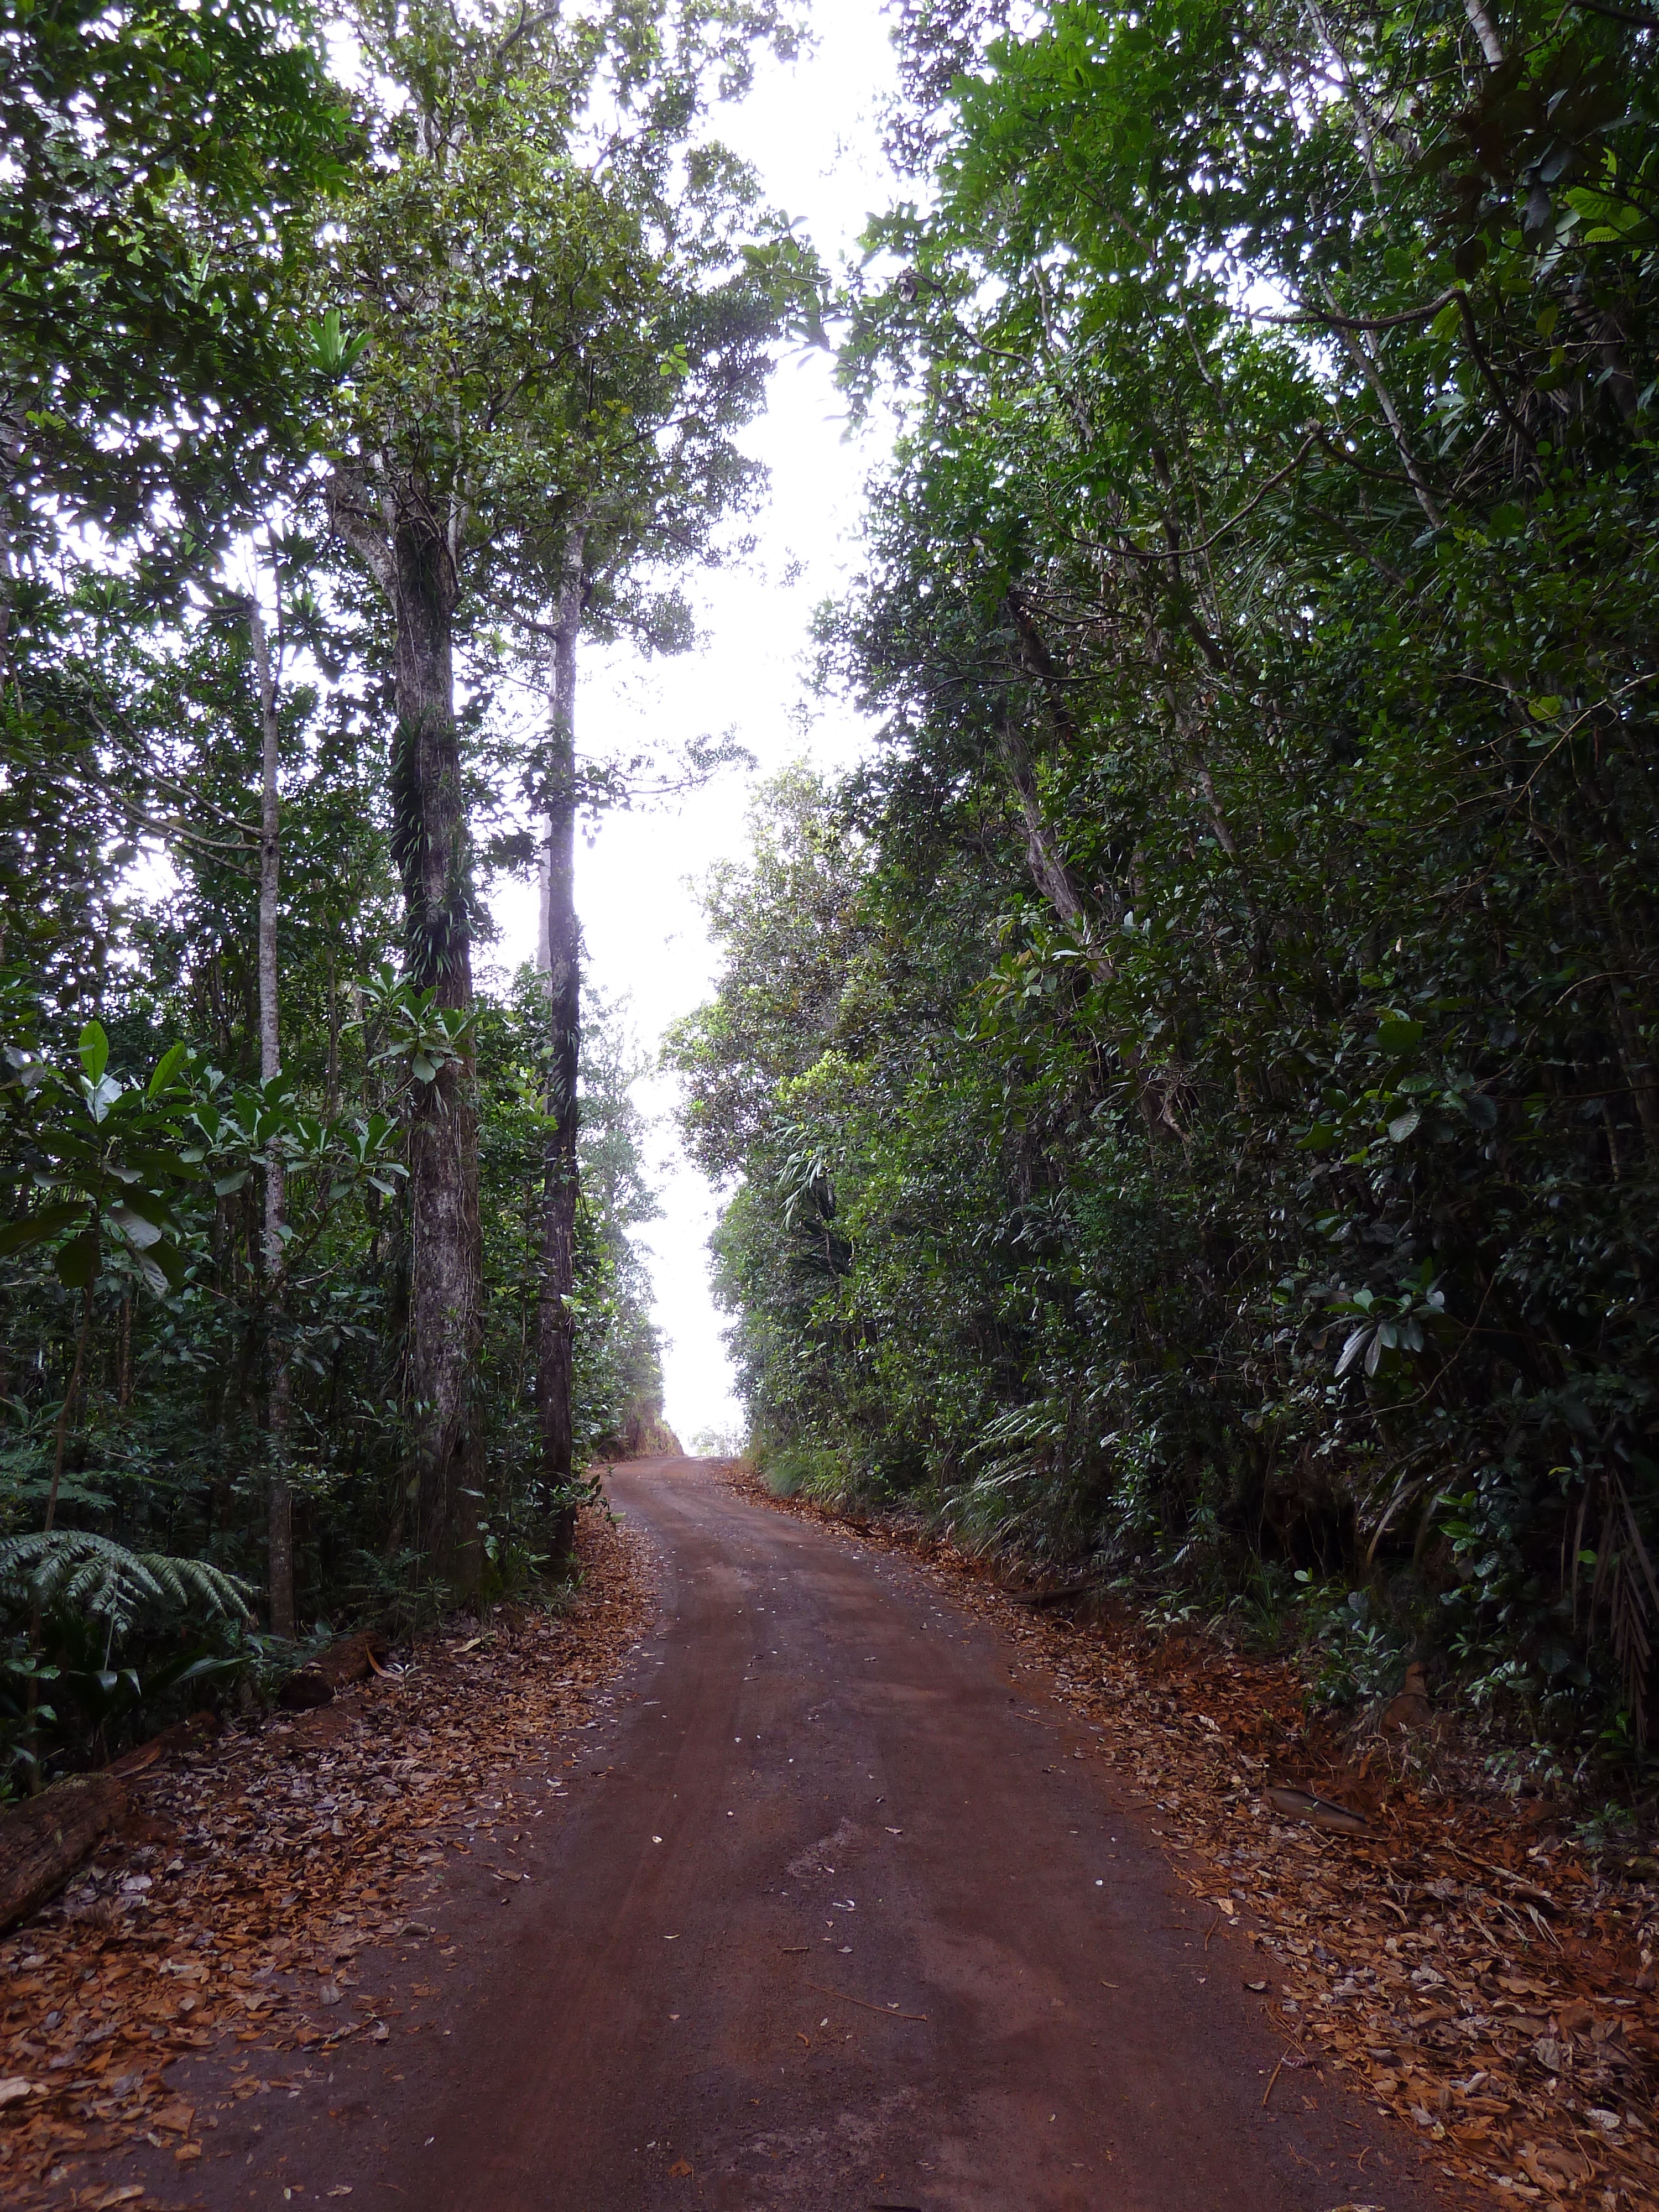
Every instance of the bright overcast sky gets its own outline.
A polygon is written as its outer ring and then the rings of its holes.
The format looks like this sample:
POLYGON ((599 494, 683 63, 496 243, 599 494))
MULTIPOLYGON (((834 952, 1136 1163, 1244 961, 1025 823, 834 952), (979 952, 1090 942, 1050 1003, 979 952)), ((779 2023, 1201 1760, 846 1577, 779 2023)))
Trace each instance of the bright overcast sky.
MULTIPOLYGON (((594 756, 640 750, 641 743, 731 728, 758 763, 753 777, 729 770, 707 791, 663 811, 609 816, 591 847, 579 847, 577 894, 586 938, 587 983, 611 997, 627 995, 641 1044, 653 1054, 667 1024, 708 998, 716 968, 692 887, 718 859, 741 856, 752 781, 803 756, 828 769, 850 763, 865 736, 854 717, 831 708, 804 736, 798 722, 811 611, 854 564, 862 480, 879 454, 868 441, 848 443, 844 405, 833 386, 826 355, 786 359, 773 379, 769 410, 743 441, 771 471, 771 504, 757 522, 757 550, 744 567, 692 580, 708 642, 702 652, 650 664, 588 650, 578 704, 578 743, 594 756)), ((799 219, 832 270, 854 248, 867 213, 887 204, 890 181, 878 149, 879 105, 892 83, 891 49, 878 0, 836 0, 816 13, 814 52, 791 68, 764 70, 748 101, 722 117, 721 134, 760 171, 769 202, 799 219)), ((650 1158, 665 1211, 640 1237, 654 1278, 657 1319, 665 1338, 666 1418, 688 1446, 700 1432, 741 1430, 741 1417, 708 1281, 708 1240, 718 1200, 681 1156, 672 1127, 673 1080, 653 1077, 635 1094, 653 1121, 650 1158)), ((508 970, 535 951, 534 896, 529 887, 508 886, 494 902, 503 939, 494 955, 508 970)))

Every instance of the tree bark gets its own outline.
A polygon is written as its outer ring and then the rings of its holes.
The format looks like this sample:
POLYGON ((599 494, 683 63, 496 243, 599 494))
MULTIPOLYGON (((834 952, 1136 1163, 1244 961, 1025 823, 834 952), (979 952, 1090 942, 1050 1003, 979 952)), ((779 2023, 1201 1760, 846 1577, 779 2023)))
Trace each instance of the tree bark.
MULTIPOLYGON (((416 1540, 433 1571, 466 1590, 476 1587, 480 1566, 474 1492, 481 1468, 471 1389, 483 1297, 475 1070, 469 1045, 430 1082, 416 1085, 409 1140, 410 1249, 405 1389, 414 1415, 416 1540)), ((398 720, 392 766, 393 852, 404 890, 407 970, 412 987, 433 991, 437 1007, 463 1011, 471 1006, 470 845, 454 704, 452 642, 455 572, 451 545, 421 502, 402 501, 391 538, 390 578, 395 626, 393 666, 398 720)))
POLYGON ((1504 58, 1504 47, 1483 0, 1464 0, 1465 11, 1471 27, 1474 31, 1485 59, 1489 66, 1495 69, 1501 65, 1504 58))
MULTIPOLYGON (((571 544, 572 568, 561 591, 556 629, 546 831, 542 859, 538 965, 546 979, 548 1066, 541 1262, 538 1303, 537 1394, 544 1480, 550 1494, 568 1491, 574 1471, 573 1410, 574 1324, 568 1303, 574 1286, 574 1238, 579 1185, 578 1102, 580 1026, 580 930, 574 896, 575 804, 574 718, 578 642, 583 611, 582 533, 578 530, 571 544)), ((567 1552, 574 1528, 574 1510, 564 1508, 555 1521, 555 1552, 567 1552)))
MULTIPOLYGON (((292 1492, 287 1471, 291 1376, 281 1335, 285 1269, 285 1166, 279 1140, 273 1139, 266 1152, 264 1185, 264 1350, 267 1370, 268 1533, 268 1594, 271 1633, 291 1641, 295 1629, 292 1492)), ((280 870, 279 722, 276 709, 276 673, 257 591, 250 604, 250 633, 259 694, 261 728, 261 822, 258 917, 258 975, 261 1083, 270 1083, 282 1071, 277 951, 277 915, 280 870)))
POLYGON ((128 1794, 118 1780, 106 1774, 92 1774, 63 1780, 0 1818, 0 1933, 39 1910, 61 1888, 127 1809, 128 1794))
POLYGON ((1000 711, 1000 744, 1019 809, 1025 834, 1027 862, 1034 883, 1058 917, 1087 943, 1090 936, 1087 917, 1068 867, 1042 812, 1030 752, 1016 722, 1012 705, 1004 700, 1000 711))
MULTIPOLYGON (((331 481, 327 500, 333 526, 374 578, 393 614, 393 687, 398 720, 391 763, 393 857, 404 890, 407 976, 416 989, 432 988, 440 1008, 465 1010, 471 1005, 470 848, 453 700, 453 632, 462 514, 453 500, 418 478, 376 487, 359 464, 341 464, 331 481)), ((404 1389, 414 1438, 410 1486, 417 1544, 434 1571, 467 1589, 477 1587, 481 1561, 473 1498, 481 1465, 471 1390, 482 1301, 476 1078, 470 1045, 431 1082, 416 1087, 408 1139, 410 1262, 404 1389)))

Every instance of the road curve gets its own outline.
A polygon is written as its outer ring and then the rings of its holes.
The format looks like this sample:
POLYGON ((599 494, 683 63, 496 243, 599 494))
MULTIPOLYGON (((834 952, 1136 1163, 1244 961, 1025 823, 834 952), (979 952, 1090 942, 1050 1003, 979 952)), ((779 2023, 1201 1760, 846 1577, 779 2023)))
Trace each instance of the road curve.
POLYGON ((204 2207, 319 2202, 332 2192, 410 2212, 1326 2212, 1352 2204, 1408 2212, 1469 2200, 1435 2194, 1408 2133, 1312 2073, 1282 2074, 1266 2112, 1262 2095, 1284 2045, 1243 1984, 1255 1969, 1241 1940, 1215 1936, 1103 1763, 1086 1755, 1097 1737, 1010 1665, 1011 1652, 913 1563, 743 1500, 698 1462, 666 1459, 617 1469, 611 1496, 659 1555, 662 1611, 568 1784, 571 1797, 514 1860, 534 1874, 507 1894, 477 1869, 448 1875, 441 1920, 454 1945, 431 2028, 380 2047, 344 2045, 327 2079, 236 2106, 185 2200, 204 2207))

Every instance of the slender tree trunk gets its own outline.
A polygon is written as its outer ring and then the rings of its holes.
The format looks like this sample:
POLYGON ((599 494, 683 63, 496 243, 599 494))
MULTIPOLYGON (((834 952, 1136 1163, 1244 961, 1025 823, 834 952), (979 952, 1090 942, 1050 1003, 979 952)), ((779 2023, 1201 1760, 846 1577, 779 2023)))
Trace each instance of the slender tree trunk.
MULTIPOLYGON (((410 1250, 405 1389, 415 1418, 416 1541, 436 1573, 466 1589, 476 1587, 480 1566, 474 1492, 481 1465, 472 1388, 483 1295, 476 1082, 470 1048, 429 1083, 416 1085, 409 1140, 410 1250)), ((404 883, 410 982, 417 989, 432 988, 438 1007, 462 1011, 471 1006, 470 854, 459 743, 454 712, 452 642, 454 565, 450 543, 410 501, 402 510, 391 541, 390 581, 395 622, 394 677, 398 718, 392 768, 394 854, 404 883)))
MULTIPOLYGON (((285 1272, 285 1165, 278 1140, 273 1139, 265 1158, 263 1220, 264 1328, 263 1334, 267 1376, 268 1522, 268 1584, 270 1626, 273 1634, 291 1640, 295 1630, 292 1493, 287 1470, 291 1379, 281 1326, 285 1272)), ((261 723, 261 801, 257 957, 261 1081, 268 1084, 282 1071, 277 949, 277 910, 280 875, 279 723, 276 708, 276 673, 257 591, 250 605, 250 631, 259 692, 261 723)))
POLYGON ((0 509, 0 693, 3 690, 12 673, 9 659, 12 626, 19 570, 16 542, 18 535, 15 495, 27 427, 27 415, 21 407, 15 404, 0 413, 0 459, 5 469, 3 509, 0 509))
POLYGON ((1480 46, 1484 58, 1491 68, 1498 68, 1505 58, 1503 45, 1483 0, 1464 0, 1466 15, 1480 46))
MULTIPOLYGON (((93 1287, 90 1279, 83 1286, 71 1370, 55 1425, 52 1468, 42 1529, 49 1534, 53 1528, 74 1407, 81 1389, 93 1321, 93 1287)), ((39 1677, 32 1669, 27 1686, 25 1740, 27 1753, 30 1795, 37 1794, 43 1784, 38 1755, 37 1714, 39 1699, 39 1677)), ((43 1602, 36 1591, 30 1607, 29 1650, 32 1660, 38 1661, 42 1645, 43 1602)))
MULTIPOLYGON (((545 1110, 551 1124, 545 1143, 541 1265, 538 1306, 537 1387, 544 1480, 553 1492, 568 1487, 574 1473, 572 1404, 574 1326, 568 1303, 574 1285, 574 1236, 579 1185, 577 1090, 580 1032, 580 932, 574 896, 575 804, 574 717, 578 643, 583 610, 581 532, 572 542, 573 570, 561 592, 556 634, 546 835, 542 863, 538 963, 546 979, 548 1020, 548 1088, 545 1110)), ((574 1511, 566 1510, 556 1525, 556 1550, 567 1552, 574 1529, 574 1511)))
MULTIPOLYGON (((1335 335, 1378 401, 1413 491, 1431 528, 1443 528, 1446 520, 1406 428, 1401 411, 1365 338, 1361 333, 1337 325, 1335 335)), ((1335 304, 1328 285, 1322 286, 1328 306, 1335 313, 1335 304)))
POLYGON ((1088 934, 1087 920, 1073 878, 1042 812, 1030 754, 1015 724, 1012 708, 1004 706, 1000 732, 1002 755, 1019 808, 1025 835, 1027 863, 1034 882, 1059 918, 1085 939, 1088 934))
POLYGON ((340 1024, 335 949, 331 942, 327 957, 327 992, 328 1036, 325 1078, 325 1104, 327 1115, 331 1121, 339 1112, 339 1048, 340 1024))
MULTIPOLYGON (((1054 913, 1082 939, 1088 966, 1100 982, 1109 982, 1115 970, 1108 941, 1096 936, 1057 838, 1044 815, 1030 754, 1017 725, 1011 704, 1004 700, 1000 717, 1000 749, 1018 802, 1025 834, 1027 863, 1033 881, 1054 913)), ((1166 1128, 1178 1138, 1183 1134, 1173 1110, 1170 1091, 1146 1077, 1140 1048, 1133 1039, 1115 1040, 1116 1049, 1135 1079, 1141 1112, 1150 1137, 1156 1142, 1166 1128)))
MULTIPOLYGON (((132 1300, 130 1293, 123 1296, 119 1311, 116 1385, 118 1409, 125 1412, 131 1404, 133 1381, 131 1346, 132 1300)), ((3 1392, 3 1383, 0 1382, 0 1392, 3 1392)))

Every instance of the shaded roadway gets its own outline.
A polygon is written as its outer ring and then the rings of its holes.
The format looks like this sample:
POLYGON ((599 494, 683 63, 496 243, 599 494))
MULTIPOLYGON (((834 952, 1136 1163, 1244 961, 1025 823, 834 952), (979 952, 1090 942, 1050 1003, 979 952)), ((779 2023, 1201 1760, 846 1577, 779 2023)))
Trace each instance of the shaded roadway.
POLYGON ((1089 1753, 1098 1735, 1059 1705, 993 1632, 953 1608, 944 1581, 908 1559, 741 1498, 705 1462, 659 1459, 617 1469, 610 1494, 658 1555, 661 1611, 576 1759, 521 1778, 501 1818, 530 1881, 508 1887, 474 1862, 448 1870, 431 1917, 447 1955, 358 1962, 392 2007, 415 1983, 438 2008, 417 2024, 404 2011, 389 2045, 353 2044, 229 2112, 174 2200, 212 2208, 352 2198, 414 2212, 1328 2212, 1350 2203, 1405 2212, 1465 2202, 1426 2169, 1411 2133, 1311 2070, 1270 2076, 1286 2045, 1244 1983, 1266 1969, 1240 1936, 1219 1932, 1168 1864, 1129 1789, 1089 1753))

